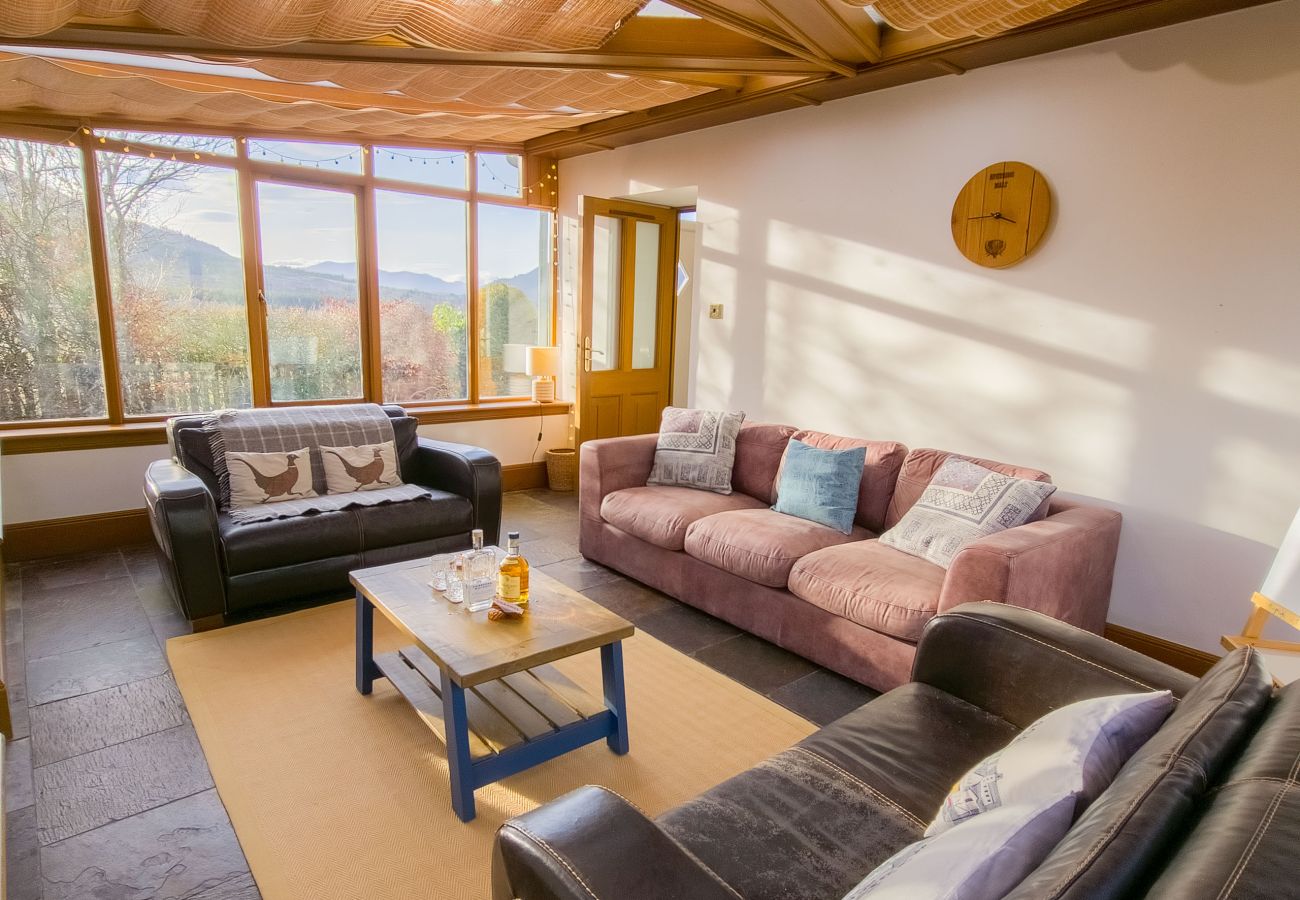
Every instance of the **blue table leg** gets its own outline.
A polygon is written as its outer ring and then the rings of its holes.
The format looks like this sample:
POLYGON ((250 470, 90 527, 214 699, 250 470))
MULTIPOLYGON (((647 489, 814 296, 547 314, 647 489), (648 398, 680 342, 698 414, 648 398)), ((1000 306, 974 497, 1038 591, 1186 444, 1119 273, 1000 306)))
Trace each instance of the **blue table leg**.
POLYGON ((476 817, 474 794, 474 771, 469 748, 467 712, 463 688, 453 682, 446 670, 441 669, 441 695, 443 703, 443 715, 446 732, 446 745, 450 776, 451 797, 453 809, 462 822, 469 822, 476 817))
POLYGON ((373 680, 383 675, 373 658, 373 629, 374 609, 373 604, 358 591, 356 610, 356 685, 358 692, 365 696, 371 693, 373 680))
POLYGON ((601 646, 602 676, 604 697, 607 708, 613 713, 614 719, 607 740, 608 747, 618 755, 626 754, 629 749, 629 743, 621 641, 601 646))

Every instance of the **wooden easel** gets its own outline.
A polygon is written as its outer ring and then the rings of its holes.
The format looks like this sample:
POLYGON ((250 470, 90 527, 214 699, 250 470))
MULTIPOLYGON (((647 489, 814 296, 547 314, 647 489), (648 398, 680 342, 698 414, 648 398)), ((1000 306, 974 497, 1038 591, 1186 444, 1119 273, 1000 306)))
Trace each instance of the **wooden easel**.
POLYGON ((1221 638, 1222 647, 1230 651, 1241 647, 1250 646, 1260 651, 1276 681, 1281 684, 1300 679, 1300 642, 1271 640, 1262 637, 1262 630, 1271 617, 1279 619, 1300 631, 1300 616, 1256 591, 1250 600, 1254 606, 1240 635, 1226 635, 1221 638))

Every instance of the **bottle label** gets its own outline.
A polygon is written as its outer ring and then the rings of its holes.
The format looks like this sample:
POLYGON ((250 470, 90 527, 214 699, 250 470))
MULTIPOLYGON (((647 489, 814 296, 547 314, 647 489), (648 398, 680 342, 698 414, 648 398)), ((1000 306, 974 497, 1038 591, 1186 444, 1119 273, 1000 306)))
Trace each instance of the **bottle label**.
POLYGON ((473 604, 492 601, 495 584, 489 579, 466 581, 464 588, 464 601, 473 604))
POLYGON ((497 595, 501 598, 508 601, 516 601, 520 596, 521 590, 520 577, 515 575, 500 573, 498 579, 497 595))

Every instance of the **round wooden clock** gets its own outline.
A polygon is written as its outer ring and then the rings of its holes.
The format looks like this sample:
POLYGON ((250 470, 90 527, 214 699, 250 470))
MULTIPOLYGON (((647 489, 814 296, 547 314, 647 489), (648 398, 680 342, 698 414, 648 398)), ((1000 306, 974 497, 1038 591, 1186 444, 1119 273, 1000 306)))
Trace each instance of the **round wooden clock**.
POLYGON ((965 184, 954 203, 951 222, 953 238, 958 248, 966 258, 984 267, 1001 268, 1013 265, 1032 253, 1043 237, 1050 217, 1051 195, 1046 179, 1031 166, 1020 162, 1008 161, 993 164, 975 175, 965 184))

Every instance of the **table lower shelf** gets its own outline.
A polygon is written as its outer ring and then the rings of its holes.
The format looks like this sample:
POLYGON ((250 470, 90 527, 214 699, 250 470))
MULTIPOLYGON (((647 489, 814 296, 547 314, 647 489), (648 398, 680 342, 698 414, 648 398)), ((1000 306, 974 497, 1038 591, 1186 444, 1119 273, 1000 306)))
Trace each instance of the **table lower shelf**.
MULTIPOLYGON (((553 667, 547 664, 464 690, 469 728, 469 750, 472 761, 486 760, 519 745, 542 739, 607 713, 606 703, 593 697, 553 667)), ((437 665, 417 647, 413 646, 375 656, 375 664, 445 744, 447 740, 440 685, 441 676, 437 665)))

